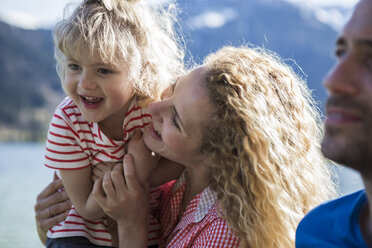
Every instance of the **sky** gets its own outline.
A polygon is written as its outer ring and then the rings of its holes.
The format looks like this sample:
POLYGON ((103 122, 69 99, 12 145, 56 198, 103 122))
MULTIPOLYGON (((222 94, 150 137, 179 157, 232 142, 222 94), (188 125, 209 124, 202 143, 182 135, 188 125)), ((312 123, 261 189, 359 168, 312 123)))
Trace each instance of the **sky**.
MULTIPOLYGON (((76 4, 80 0, 0 0, 2 8, 0 10, 0 19, 5 21, 13 25, 19 26, 28 29, 47 28, 51 28, 58 19, 62 18, 64 7, 69 3, 76 4)), ((303 8, 312 10, 320 20, 330 23, 335 29, 340 28, 345 20, 344 15, 334 8, 335 6, 350 9, 354 6, 357 0, 285 0, 287 1, 299 5, 303 8)), ((148 2, 155 1, 160 1, 158 0, 147 0, 148 2)))
POLYGON ((71 0, 0 0, 2 8, 0 10, 0 18, 5 21, 13 25, 14 25, 29 29, 42 28, 48 28, 52 27, 55 22, 63 16, 63 10, 67 3, 71 2, 71 0))
POLYGON ((320 7, 339 6, 347 8, 352 8, 358 0, 304 0, 286 0, 286 1, 299 4, 304 4, 310 6, 320 7))

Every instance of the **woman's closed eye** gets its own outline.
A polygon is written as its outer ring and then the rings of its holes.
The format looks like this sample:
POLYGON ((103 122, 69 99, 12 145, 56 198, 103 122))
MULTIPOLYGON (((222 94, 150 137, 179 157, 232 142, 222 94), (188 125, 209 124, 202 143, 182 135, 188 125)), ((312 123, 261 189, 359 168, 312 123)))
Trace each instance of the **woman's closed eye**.
POLYGON ((180 130, 180 128, 179 124, 177 120, 177 113, 175 109, 172 111, 172 123, 176 128, 180 130))

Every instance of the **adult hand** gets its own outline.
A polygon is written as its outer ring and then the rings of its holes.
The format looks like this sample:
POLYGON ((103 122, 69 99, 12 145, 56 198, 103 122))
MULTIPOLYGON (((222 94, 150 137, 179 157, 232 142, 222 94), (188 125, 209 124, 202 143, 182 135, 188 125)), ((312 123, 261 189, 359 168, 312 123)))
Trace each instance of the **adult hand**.
POLYGON ((138 180, 132 157, 130 154, 126 154, 123 161, 123 165, 117 165, 111 172, 107 172, 104 177, 95 181, 93 192, 97 202, 109 217, 117 221, 118 225, 120 247, 146 247, 147 237, 147 224, 149 203, 148 188, 147 182, 142 186, 138 180))
POLYGON ((34 207, 35 211, 35 217, 37 226, 37 230, 39 235, 40 240, 45 244, 46 242, 46 234, 49 229, 60 222, 65 220, 72 205, 66 193, 63 189, 62 181, 54 172, 54 177, 52 182, 38 195, 36 199, 36 203, 34 207))
POLYGON ((112 162, 102 162, 96 165, 92 166, 92 181, 95 181, 100 178, 103 178, 104 174, 107 172, 112 170, 117 164, 121 164, 122 166, 122 163, 112 162))

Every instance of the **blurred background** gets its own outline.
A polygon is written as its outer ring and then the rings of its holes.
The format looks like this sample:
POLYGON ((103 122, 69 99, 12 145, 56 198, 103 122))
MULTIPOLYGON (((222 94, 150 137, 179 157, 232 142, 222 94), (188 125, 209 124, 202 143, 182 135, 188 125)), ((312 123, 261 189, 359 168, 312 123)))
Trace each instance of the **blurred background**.
MULTIPOLYGON (((52 178, 52 171, 44 167, 42 163, 44 142, 48 125, 55 108, 64 96, 55 68, 51 30, 55 22, 62 17, 64 6, 69 3, 76 4, 77 0, 35 0, 31 1, 21 0, 0 0, 1 5, 0 14, 0 195, 0 247, 42 247, 36 235, 33 207, 36 196, 40 191, 52 178)), ((335 62, 334 51, 334 43, 341 28, 350 15, 357 0, 310 0, 306 1, 296 0, 181 0, 173 1, 161 0, 166 4, 170 2, 177 4, 180 10, 178 30, 183 34, 187 51, 186 61, 200 62, 205 55, 216 50, 224 45, 239 45, 248 43, 264 47, 277 53, 302 77, 306 79, 315 99, 319 102, 319 108, 323 110, 326 93, 322 86, 322 79, 335 62)), ((340 185, 341 194, 349 193, 362 187, 359 175, 351 170, 336 166, 334 168, 338 175, 335 179, 340 185)), ((150 4, 154 4, 155 0, 145 0, 150 4)))

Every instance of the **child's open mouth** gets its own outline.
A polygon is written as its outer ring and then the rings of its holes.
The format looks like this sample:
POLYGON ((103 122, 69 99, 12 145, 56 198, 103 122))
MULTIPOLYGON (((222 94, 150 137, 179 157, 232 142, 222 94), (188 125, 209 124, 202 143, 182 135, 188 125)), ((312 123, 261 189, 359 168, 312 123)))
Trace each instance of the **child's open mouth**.
POLYGON ((98 106, 103 100, 103 98, 87 96, 80 96, 81 99, 83 103, 86 107, 93 108, 98 107, 98 106))

